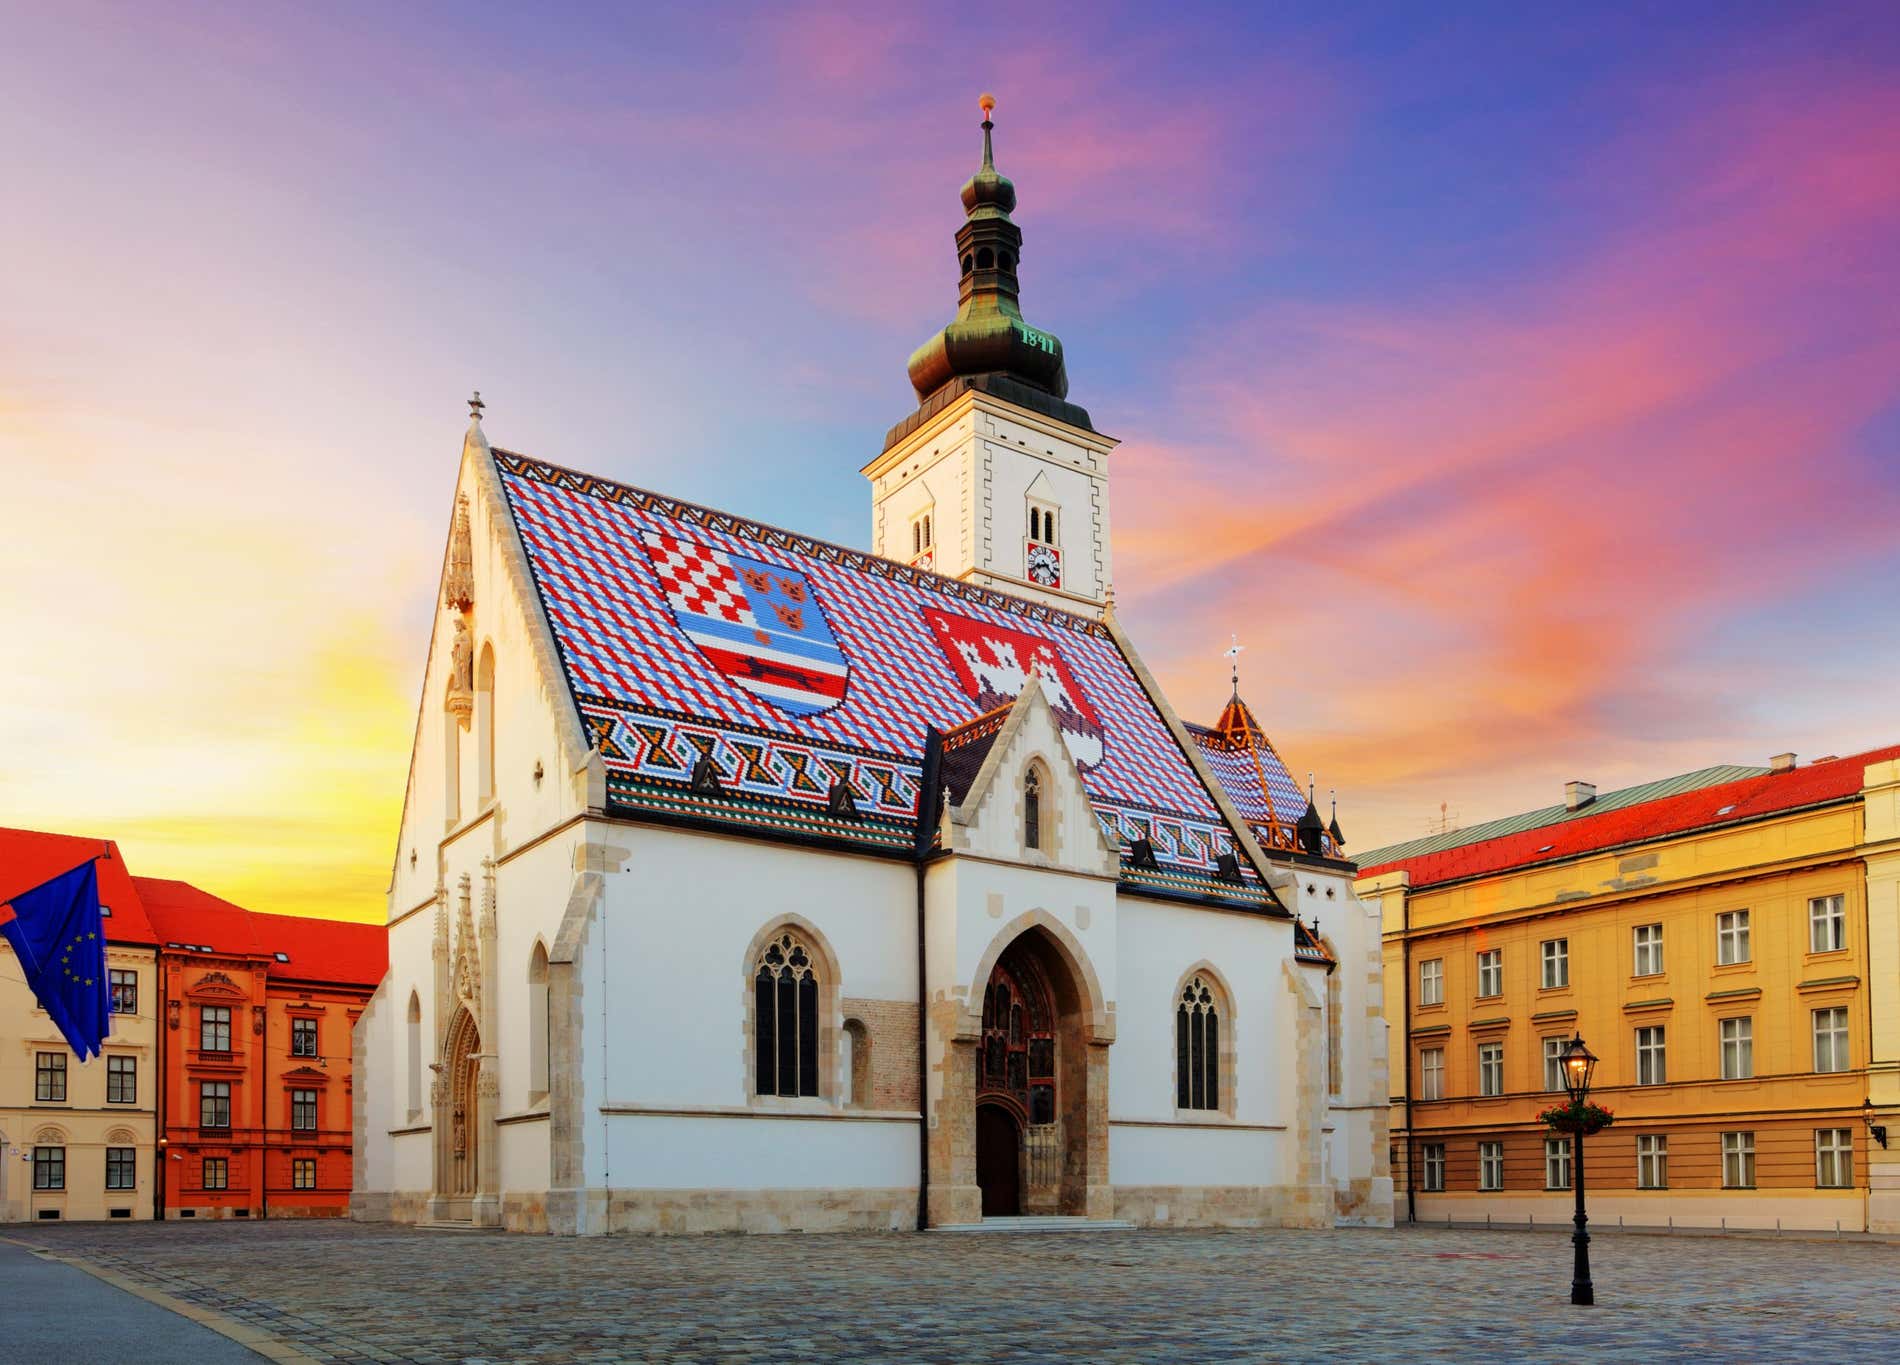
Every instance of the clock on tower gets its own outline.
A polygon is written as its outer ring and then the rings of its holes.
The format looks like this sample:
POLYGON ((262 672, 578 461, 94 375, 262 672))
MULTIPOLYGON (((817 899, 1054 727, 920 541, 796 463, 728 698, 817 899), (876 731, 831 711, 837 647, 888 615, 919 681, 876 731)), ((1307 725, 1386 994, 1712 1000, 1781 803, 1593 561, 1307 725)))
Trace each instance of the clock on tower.
POLYGON ((1030 541, 1026 546, 1025 561, 1027 578, 1032 582, 1044 587, 1059 588, 1061 584, 1061 551, 1054 546, 1030 541))

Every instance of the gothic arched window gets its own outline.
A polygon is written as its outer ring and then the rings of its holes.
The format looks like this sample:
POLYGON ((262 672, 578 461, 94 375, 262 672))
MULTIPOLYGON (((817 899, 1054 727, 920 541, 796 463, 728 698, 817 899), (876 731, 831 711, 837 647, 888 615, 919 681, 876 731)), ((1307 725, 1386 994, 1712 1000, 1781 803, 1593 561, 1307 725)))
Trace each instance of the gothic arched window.
POLYGON ((492 645, 483 645, 476 673, 475 719, 477 738, 477 788, 479 801, 486 802, 495 797, 495 659, 492 645))
POLYGON ((1210 983, 1198 972, 1185 983, 1177 1009, 1177 1107, 1181 1109, 1220 1110, 1220 1025, 1215 993, 1210 983))
POLYGON ((531 955, 527 972, 528 994, 528 1032, 529 1090, 531 1100, 544 1096, 550 1091, 549 964, 545 946, 537 940, 531 955))
POLYGON ((419 994, 412 990, 406 1020, 407 1106, 409 1119, 414 1122, 423 1108, 421 1017, 419 994))
POLYGON ((760 956, 755 970, 755 1069, 757 1094, 771 1096, 819 1096, 819 985, 814 957, 797 937, 788 932, 773 937, 760 956))
POLYGON ((1032 767, 1026 772, 1023 783, 1024 834, 1024 848, 1039 851, 1043 848, 1042 837, 1041 808, 1042 782, 1037 768, 1032 767))

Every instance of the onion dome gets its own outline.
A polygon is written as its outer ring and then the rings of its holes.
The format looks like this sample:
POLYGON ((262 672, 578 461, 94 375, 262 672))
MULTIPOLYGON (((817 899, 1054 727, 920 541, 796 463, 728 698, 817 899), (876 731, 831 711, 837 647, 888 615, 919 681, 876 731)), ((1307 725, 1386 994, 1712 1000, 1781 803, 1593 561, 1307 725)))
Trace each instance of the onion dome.
POLYGON ((1023 319, 1018 300, 1018 274, 1022 235, 1009 216, 1016 203, 1015 186, 995 169, 992 142, 994 97, 985 94, 979 102, 984 113, 982 162, 978 171, 961 189, 966 218, 954 237, 961 270, 957 318, 911 354, 907 372, 921 405, 952 384, 992 388, 1014 398, 1009 380, 1032 391, 1030 403, 1070 422, 1088 427, 1087 413, 1064 402, 1069 388, 1060 340, 1051 333, 1032 327, 1023 319), (1001 378, 1002 386, 981 382, 1001 378))

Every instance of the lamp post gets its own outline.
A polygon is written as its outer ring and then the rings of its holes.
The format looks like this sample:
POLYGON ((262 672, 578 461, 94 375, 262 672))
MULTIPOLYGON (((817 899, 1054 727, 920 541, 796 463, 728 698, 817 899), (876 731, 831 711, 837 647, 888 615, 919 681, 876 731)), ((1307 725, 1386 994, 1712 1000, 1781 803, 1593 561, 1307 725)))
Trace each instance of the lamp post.
POLYGON ((1589 1263, 1584 1167, 1582 1109, 1588 1097, 1591 1080, 1598 1058, 1589 1052, 1580 1035, 1576 1034, 1565 1046, 1561 1059, 1565 1088, 1577 1119, 1572 1135, 1576 1206, 1573 1237, 1574 1261, 1571 1301, 1573 1305, 1594 1305, 1594 1293, 1589 1263))
POLYGON ((1877 1111, 1870 1097, 1863 1101, 1863 1119, 1872 1141, 1877 1142, 1883 1150, 1889 1146, 1889 1133, 1887 1125, 1874 1123, 1877 1111))

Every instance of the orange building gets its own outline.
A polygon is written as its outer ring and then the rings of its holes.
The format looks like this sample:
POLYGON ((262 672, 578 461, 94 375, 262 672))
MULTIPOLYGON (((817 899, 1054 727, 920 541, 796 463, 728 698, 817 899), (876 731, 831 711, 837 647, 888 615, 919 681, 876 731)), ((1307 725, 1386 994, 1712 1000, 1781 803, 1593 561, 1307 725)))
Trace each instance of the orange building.
POLYGON ((255 913, 182 882, 134 878, 158 940, 162 1039, 160 1203, 166 1217, 344 1216, 348 1209, 352 1162, 352 1028, 386 969, 386 936, 384 926, 255 913))
POLYGON ((1556 1056, 1577 1032, 1600 1058, 1591 1097, 1616 1113, 1614 1125, 1585 1144, 1591 1217, 1634 1224, 1862 1230, 1882 1223, 1884 1191, 1894 1184, 1884 1076, 1890 1072, 1895 953, 1893 874, 1876 885, 1869 819, 1894 788, 1898 747, 1800 765, 1784 754, 1762 768, 1715 768, 1600 796, 1586 783, 1570 783, 1565 804, 1365 854, 1357 895, 1382 904, 1391 1046, 1393 1169, 1398 1196, 1417 1219, 1565 1220, 1572 1209, 1570 1151, 1535 1116, 1563 1098, 1556 1056))

